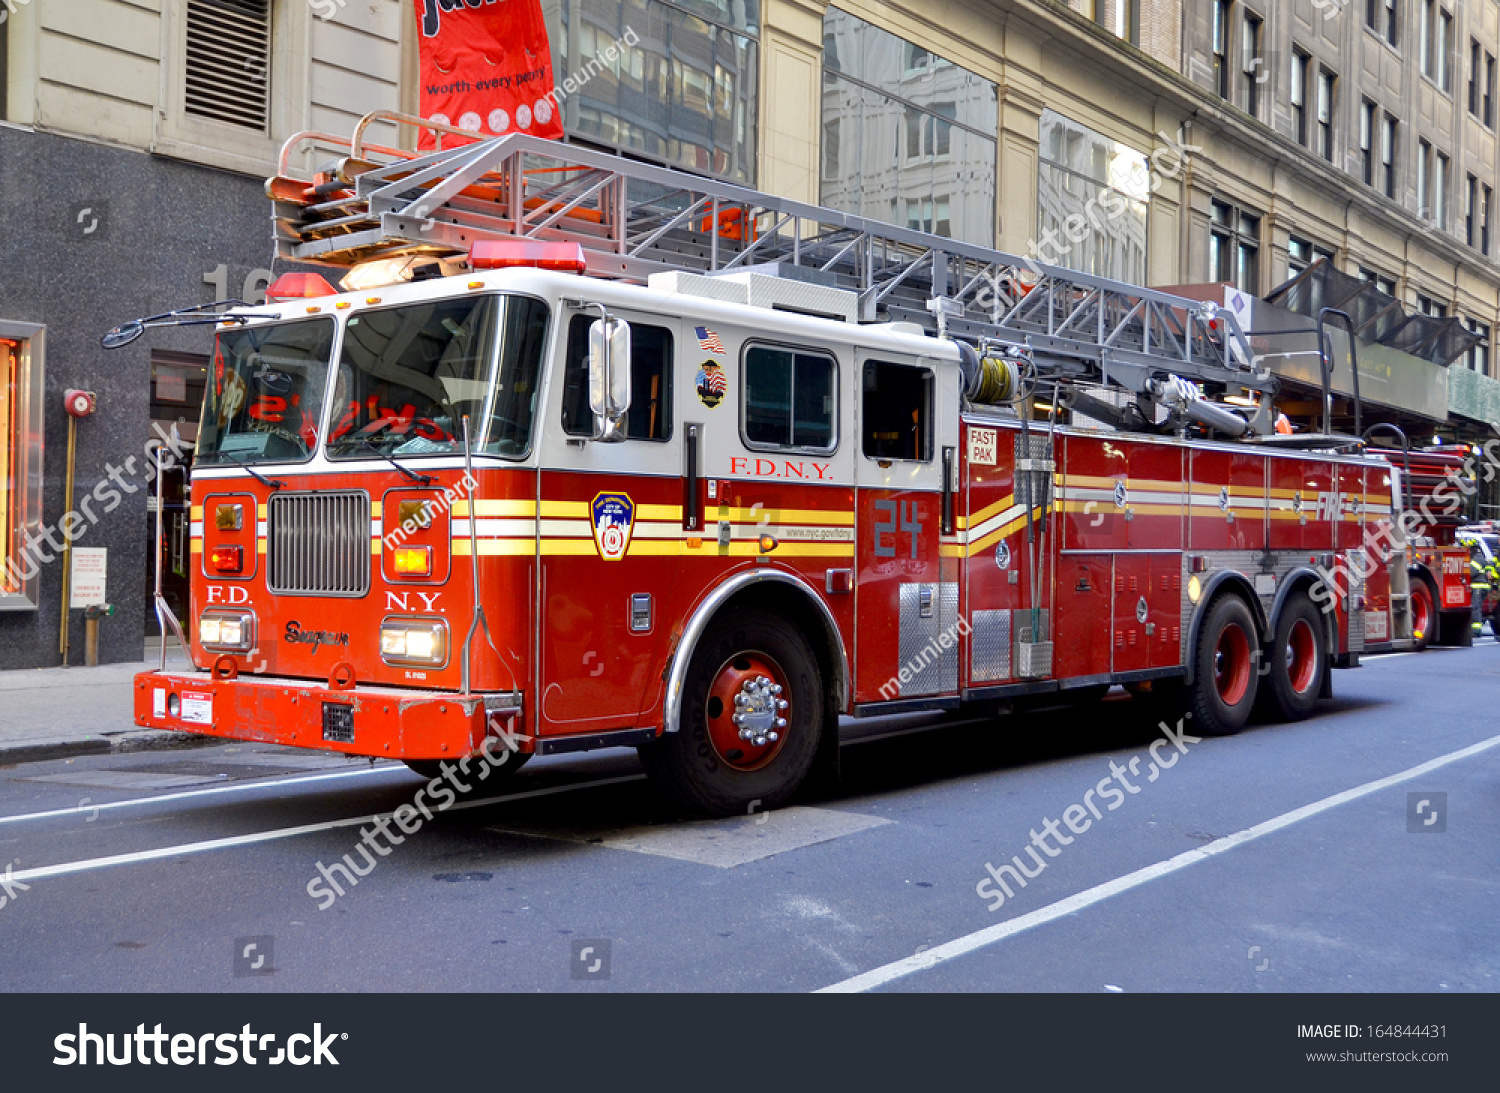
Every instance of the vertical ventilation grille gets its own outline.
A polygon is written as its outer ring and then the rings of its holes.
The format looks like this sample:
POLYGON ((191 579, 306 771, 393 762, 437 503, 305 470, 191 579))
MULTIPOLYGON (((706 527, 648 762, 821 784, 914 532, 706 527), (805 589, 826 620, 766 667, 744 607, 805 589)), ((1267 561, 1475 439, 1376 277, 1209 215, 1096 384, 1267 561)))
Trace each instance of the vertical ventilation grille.
POLYGON ((270 0, 187 0, 186 35, 186 113, 261 132, 269 132, 270 0))
POLYGON ((372 531, 370 501, 366 492, 274 494, 269 502, 267 564, 269 589, 277 593, 364 596, 369 587, 372 531))

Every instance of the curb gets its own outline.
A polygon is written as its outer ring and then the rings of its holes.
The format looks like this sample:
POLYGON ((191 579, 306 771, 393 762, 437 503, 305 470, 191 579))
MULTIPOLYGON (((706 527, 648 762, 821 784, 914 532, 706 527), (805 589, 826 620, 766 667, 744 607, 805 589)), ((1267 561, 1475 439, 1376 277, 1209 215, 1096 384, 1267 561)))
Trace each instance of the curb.
POLYGON ((90 737, 10 745, 0 744, 0 767, 93 755, 191 749, 219 743, 221 738, 182 732, 142 730, 121 732, 90 737))

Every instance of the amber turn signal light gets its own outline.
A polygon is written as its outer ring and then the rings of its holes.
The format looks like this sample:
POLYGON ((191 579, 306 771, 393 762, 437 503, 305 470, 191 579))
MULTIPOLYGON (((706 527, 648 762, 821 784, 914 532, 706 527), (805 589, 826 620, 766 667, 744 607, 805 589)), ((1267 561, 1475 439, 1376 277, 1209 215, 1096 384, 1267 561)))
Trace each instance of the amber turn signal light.
POLYGON ((432 571, 432 548, 425 546, 419 547, 399 547, 394 552, 394 571, 398 576, 421 577, 431 576, 432 571))

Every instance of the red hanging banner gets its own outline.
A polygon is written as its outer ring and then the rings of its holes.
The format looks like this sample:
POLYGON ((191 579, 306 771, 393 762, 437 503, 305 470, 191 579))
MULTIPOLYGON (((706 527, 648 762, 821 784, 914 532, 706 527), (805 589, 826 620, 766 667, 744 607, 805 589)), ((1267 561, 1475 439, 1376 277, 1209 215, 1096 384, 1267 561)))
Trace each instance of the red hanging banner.
MULTIPOLYGON (((562 138, 563 128, 553 82, 550 46, 539 0, 415 0, 419 34, 421 81, 420 110, 422 117, 492 137, 517 132, 552 139, 562 138)), ((424 132, 418 148, 429 149, 436 145, 432 133, 424 132)))

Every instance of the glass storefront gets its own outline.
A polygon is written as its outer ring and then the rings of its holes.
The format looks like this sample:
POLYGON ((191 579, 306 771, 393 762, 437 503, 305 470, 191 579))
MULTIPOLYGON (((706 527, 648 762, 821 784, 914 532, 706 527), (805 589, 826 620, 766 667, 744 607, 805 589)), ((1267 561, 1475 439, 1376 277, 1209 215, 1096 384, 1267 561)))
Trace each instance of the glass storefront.
POLYGON ((1140 285, 1147 281, 1147 217, 1151 188, 1148 156, 1051 110, 1045 110, 1040 125, 1037 256, 1046 263, 1140 285))
POLYGON ((998 102, 996 86, 971 71, 836 8, 829 8, 824 23, 821 203, 829 207, 894 224, 986 246, 994 245, 995 222, 998 102))

